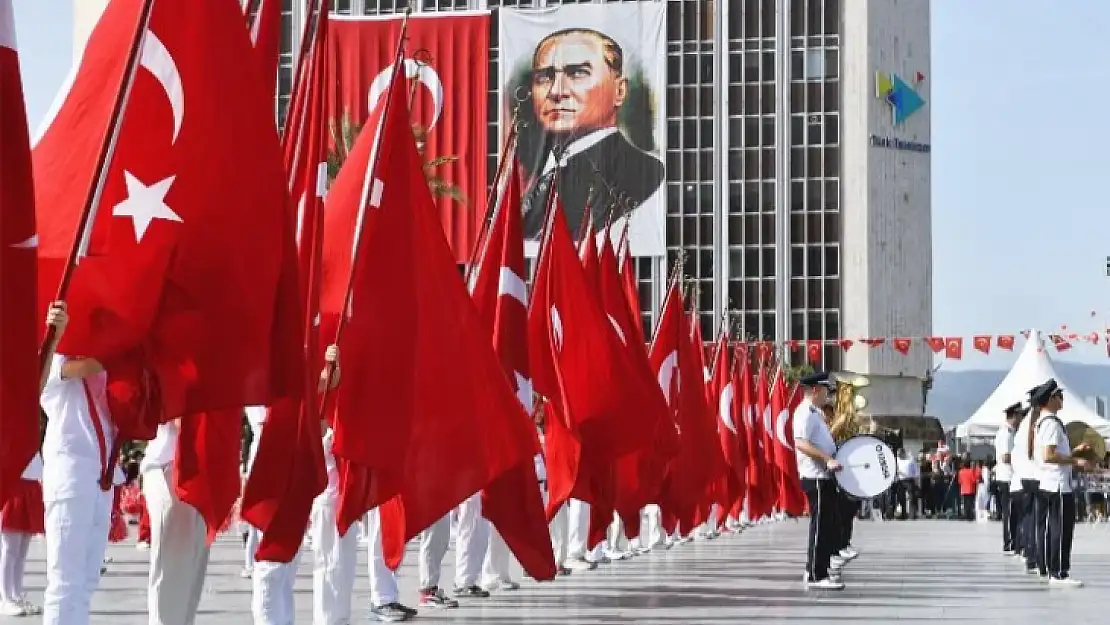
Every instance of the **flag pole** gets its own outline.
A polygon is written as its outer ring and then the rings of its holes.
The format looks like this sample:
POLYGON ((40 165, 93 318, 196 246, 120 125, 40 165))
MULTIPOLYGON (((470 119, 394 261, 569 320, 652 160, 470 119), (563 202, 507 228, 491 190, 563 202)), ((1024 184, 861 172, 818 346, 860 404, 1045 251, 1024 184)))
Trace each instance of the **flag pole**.
POLYGON ((506 165, 512 160, 511 155, 515 156, 518 140, 518 122, 521 100, 518 99, 510 122, 510 129, 500 154, 493 184, 487 195, 486 212, 482 222, 478 238, 470 253, 470 257, 465 270, 466 283, 470 288, 474 275, 475 267, 485 255, 489 245, 489 238, 492 231, 492 224, 498 217, 504 202, 504 194, 507 187, 508 175, 515 175, 514 170, 506 165))
MULTIPOLYGON (((369 204, 371 187, 376 179, 380 156, 381 131, 390 113, 393 91, 396 86, 398 74, 403 70, 403 54, 411 8, 406 7, 395 52, 392 76, 386 93, 377 133, 368 164, 359 206, 354 234, 354 243, 351 254, 351 264, 345 293, 343 310, 339 318, 333 345, 339 345, 351 309, 354 281, 356 275, 365 229, 365 215, 369 204)), ((324 419, 331 383, 325 383, 320 402, 321 419, 324 419)), ((330 361, 326 366, 325 380, 330 381, 336 373, 336 363, 330 361)))
MULTIPOLYGON (((109 120, 110 129, 100 148, 94 170, 96 174, 95 182, 88 190, 63 272, 59 283, 55 301, 65 301, 73 274, 80 257, 86 254, 99 203, 102 195, 111 161, 115 151, 122 126, 123 116, 141 58, 141 53, 150 22, 154 0, 144 0, 141 10, 139 22, 132 39, 128 53, 124 83, 117 94, 109 120)), ((40 381, 45 379, 50 361, 56 348, 59 337, 55 326, 48 325, 39 350, 40 381)))
MULTIPOLYGON (((314 57, 318 52, 319 33, 322 13, 326 8, 323 0, 308 0, 306 7, 309 12, 305 20, 316 19, 311 24, 307 24, 301 39, 292 98, 289 105, 298 100, 301 91, 310 89, 308 74, 309 70, 308 58, 310 54, 314 57)), ((308 116, 307 106, 302 106, 287 113, 281 133, 281 139, 283 146, 289 141, 294 141, 293 154, 290 163, 295 164, 299 162, 301 146, 301 137, 305 134, 304 121, 308 116), (291 138, 289 135, 295 127, 300 131, 299 136, 291 138)), ((288 185, 291 190, 294 185, 295 167, 288 172, 289 178, 288 185)), ((307 105, 307 96, 302 96, 301 100, 307 105)))

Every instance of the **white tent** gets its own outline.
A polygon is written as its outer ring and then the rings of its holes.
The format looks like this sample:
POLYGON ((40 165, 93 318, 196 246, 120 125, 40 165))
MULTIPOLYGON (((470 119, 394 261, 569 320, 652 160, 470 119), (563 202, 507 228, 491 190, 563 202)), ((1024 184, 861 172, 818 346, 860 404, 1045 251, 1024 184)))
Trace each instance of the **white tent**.
POLYGON ((1029 390, 1053 377, 1065 394, 1064 406, 1058 416, 1066 423, 1082 421, 1094 428, 1105 438, 1110 438, 1110 422, 1099 416, 1081 398, 1069 389, 1065 381, 1058 376, 1045 348, 1041 334, 1034 330, 1012 368, 996 389, 967 421, 957 427, 957 438, 976 438, 993 437, 998 428, 1004 424, 1004 409, 1017 401, 1027 402, 1029 390))

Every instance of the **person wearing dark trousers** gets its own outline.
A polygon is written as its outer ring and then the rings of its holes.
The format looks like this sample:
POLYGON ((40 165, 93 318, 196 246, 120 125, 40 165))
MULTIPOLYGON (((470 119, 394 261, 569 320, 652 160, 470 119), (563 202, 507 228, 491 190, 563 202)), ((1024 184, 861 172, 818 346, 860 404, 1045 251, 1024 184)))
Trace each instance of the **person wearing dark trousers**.
POLYGON ((835 553, 843 536, 838 492, 831 474, 843 468, 833 457, 836 450, 834 438, 825 421, 821 406, 826 405, 830 382, 827 374, 812 374, 801 379, 800 383, 804 390, 804 397, 793 413, 793 429, 798 474, 809 504, 810 520, 805 581, 808 588, 822 590, 842 590, 844 586, 838 572, 845 562, 835 553))
MULTIPOLYGON (((1065 426, 1057 414, 1063 406, 1063 392, 1053 378, 1030 392, 1033 405, 1041 408, 1041 415, 1032 426, 1033 461, 1038 476, 1041 502, 1046 523, 1043 530, 1038 527, 1037 541, 1051 585, 1078 587, 1083 584, 1070 576, 1070 558, 1076 517, 1075 508, 1075 497, 1072 491, 1072 468, 1086 469, 1087 460, 1073 456, 1065 426)), ((1078 445, 1074 452, 1085 451, 1085 445, 1078 445)))
POLYGON ((1012 457, 1015 433, 1027 411, 1020 401, 1009 406, 1005 410, 1005 422, 996 434, 994 444, 996 465, 995 470, 996 492, 998 500, 998 509, 1001 516, 1003 535, 1003 554, 1015 553, 1015 539, 1018 516, 1012 513, 1010 487, 1013 476, 1012 457))

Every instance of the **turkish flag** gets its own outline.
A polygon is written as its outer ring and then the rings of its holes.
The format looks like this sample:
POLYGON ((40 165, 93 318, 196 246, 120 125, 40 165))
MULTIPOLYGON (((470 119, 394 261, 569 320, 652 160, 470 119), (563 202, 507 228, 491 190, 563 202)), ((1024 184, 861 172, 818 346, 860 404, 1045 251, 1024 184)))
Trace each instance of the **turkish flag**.
MULTIPOLYGON (((414 15, 407 24, 404 92, 414 94, 412 124, 428 131, 424 140, 424 160, 454 158, 432 170, 441 183, 435 186, 456 185, 463 201, 444 195, 435 198, 441 221, 458 262, 468 262, 480 231, 487 186, 487 105, 490 14, 485 12, 456 15, 445 13, 414 15)), ((330 63, 328 108, 334 129, 342 129, 345 117, 352 124, 364 124, 388 81, 403 18, 396 16, 333 20, 328 40, 330 63)))
MULTIPOLYGON (((506 376, 513 382, 518 399, 528 414, 533 410, 532 384, 528 374, 527 337, 527 290, 523 240, 520 177, 515 165, 508 175, 509 179, 495 221, 490 229, 483 254, 479 257, 471 295, 489 334, 506 376)), ((492 523, 529 576, 538 580, 553 580, 556 574, 552 545, 534 461, 530 457, 496 479, 482 491, 481 513, 492 523)))
POLYGON ((904 355, 908 354, 912 345, 911 339, 907 338, 894 338, 892 341, 892 347, 900 353, 904 355))
POLYGON ((729 354, 728 336, 723 333, 718 341, 712 369, 712 377, 708 386, 710 397, 710 407, 716 410, 716 426, 724 463, 724 473, 715 480, 716 484, 712 499, 726 514, 736 500, 741 497, 747 478, 736 470, 740 454, 739 437, 737 425, 738 416, 735 403, 735 387, 729 354))
POLYGON ((278 67, 281 48, 282 29, 281 0, 257 0, 257 5, 251 0, 243 7, 249 11, 248 24, 251 41, 254 47, 267 93, 277 94, 278 67))
MULTIPOLYGON (((295 226, 298 249, 285 258, 284 278, 278 290, 303 302, 302 309, 287 312, 275 319, 275 325, 285 329, 279 332, 304 336, 304 341, 289 358, 302 358, 307 364, 299 378, 288 382, 303 387, 303 399, 278 401, 269 407, 251 472, 244 489, 241 516, 264 533, 256 557, 261 560, 287 562, 293 558, 300 546, 315 497, 327 487, 327 476, 321 437, 317 373, 324 366, 319 351, 319 295, 322 236, 323 181, 321 163, 326 161, 323 102, 326 55, 320 53, 327 34, 328 21, 326 10, 315 24, 314 43, 302 56, 290 109, 297 113, 290 115, 282 141, 283 159, 292 197, 289 223, 295 226)), ((271 10, 273 0, 265 0, 262 9, 271 10)))
POLYGON ((774 461, 781 477, 779 499, 779 509, 793 517, 801 516, 806 511, 806 498, 801 488, 794 448, 793 426, 793 411, 800 402, 800 397, 789 389, 780 369, 775 375, 771 391, 771 411, 774 416, 774 461))
POLYGON ((806 345, 807 357, 810 362, 816 365, 821 362, 823 355, 823 341, 817 340, 807 340, 806 345))
POLYGON ((985 354, 989 354, 992 343, 992 336, 975 336, 973 339, 973 345, 975 349, 985 354))
POLYGON ((639 287, 633 258, 630 252, 630 247, 626 244, 621 252, 620 271, 623 290, 632 319, 636 322, 633 327, 634 334, 629 337, 632 341, 646 346, 646 339, 642 319, 642 315, 639 294, 639 287))
POLYGON ((626 535, 630 538, 638 537, 640 530, 640 509, 654 501, 661 489, 667 462, 677 451, 677 437, 669 417, 666 399, 656 380, 642 336, 642 328, 637 303, 635 315, 626 295, 624 276, 618 271, 616 256, 611 240, 606 237, 599 255, 601 297, 606 312, 624 346, 632 365, 630 373, 644 379, 644 407, 657 416, 640 419, 658 424, 654 444, 650 447, 619 458, 616 465, 616 510, 624 522, 626 535))
MULTIPOLYGON (((273 101, 262 82, 240 8, 231 2, 159 2, 154 5, 114 151, 92 226, 88 257, 77 266, 68 296, 71 321, 58 351, 107 360, 141 346, 160 376, 170 417, 264 403, 301 390, 275 388, 272 366, 299 371, 300 361, 275 358, 275 340, 298 348, 302 339, 297 333, 276 335, 275 309, 296 300, 278 301, 285 255, 293 246, 279 144, 272 121, 262 113, 273 101)), ((109 4, 92 34, 73 79, 34 150, 36 204, 40 235, 40 308, 45 309, 59 281, 88 194, 97 182, 97 157, 114 121, 112 111, 127 72, 127 60, 143 8, 142 0, 118 0, 109 4)))
POLYGON ((1001 349, 1012 351, 1015 343, 1015 337, 1012 335, 1001 335, 997 337, 997 346, 1001 349))
POLYGON ((174 486, 178 497, 198 511, 206 524, 208 545, 213 542, 224 523, 228 519, 235 502, 239 498, 241 485, 240 466, 242 423, 242 410, 228 410, 191 416, 181 420, 174 469, 174 486))
MULTIPOLYGON (((732 388, 732 401, 731 410, 734 440, 730 450, 726 450, 725 457, 731 469, 737 489, 727 507, 729 509, 741 506, 749 490, 749 466, 751 462, 751 455, 749 450, 750 426, 746 418, 748 412, 746 402, 749 393, 745 388, 745 384, 750 385, 749 365, 746 350, 737 345, 733 356, 730 377, 732 388)), ((722 407, 722 419, 724 414, 724 408, 722 407)))
POLYGON ((1051 334, 1050 338, 1058 352, 1063 352, 1069 350, 1072 346, 1070 342, 1064 337, 1060 335, 1056 334, 1051 334))
POLYGON ((5 103, 0 109, 0 209, 0 298, 3 302, 3 313, 0 317, 0 508, 11 497, 22 473, 37 451, 39 440, 38 400, 39 371, 37 366, 38 338, 41 332, 40 319, 36 306, 36 239, 34 197, 29 136, 24 103, 11 0, 0 0, 0 102, 5 103))
POLYGON ((934 353, 940 353, 946 349, 946 340, 942 337, 926 337, 925 340, 934 353))
POLYGON ((962 359, 963 338, 959 337, 949 337, 945 339, 945 354, 947 358, 956 359, 962 359))
MULTIPOLYGON (((404 517, 403 540, 408 541, 463 501, 540 452, 537 436, 492 345, 489 332, 460 277, 435 213, 409 123, 407 92, 399 80, 387 91, 388 99, 376 123, 363 132, 328 196, 324 220, 325 255, 322 314, 334 318, 345 312, 349 316, 341 342, 344 380, 337 389, 334 454, 349 463, 340 477, 339 527, 344 533, 363 513, 398 496, 404 517), (364 187, 369 190, 363 232, 355 238, 364 187), (353 272, 352 299, 346 303, 348 272, 353 272), (377 163, 368 163, 372 144, 376 143, 377 163), (351 264, 355 241, 360 247, 356 263, 351 264)), ((401 563, 396 541, 390 541, 387 562, 394 568, 401 563)))

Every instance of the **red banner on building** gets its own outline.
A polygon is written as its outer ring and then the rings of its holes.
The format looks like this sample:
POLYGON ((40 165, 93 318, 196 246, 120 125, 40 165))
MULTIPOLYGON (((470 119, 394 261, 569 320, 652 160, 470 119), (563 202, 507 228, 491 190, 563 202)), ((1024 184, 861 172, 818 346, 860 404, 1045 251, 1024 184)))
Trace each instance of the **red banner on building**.
MULTIPOLYGON (((411 15, 405 52, 405 73, 412 104, 414 131, 423 142, 424 160, 455 158, 430 170, 429 175, 446 235, 459 262, 468 261, 484 217, 487 185, 487 138, 488 60, 490 21, 489 13, 411 15)), ((401 24, 401 17, 344 18, 336 15, 329 24, 328 50, 330 61, 328 104, 332 129, 332 154, 340 154, 352 144, 373 103, 385 93, 401 24)))

